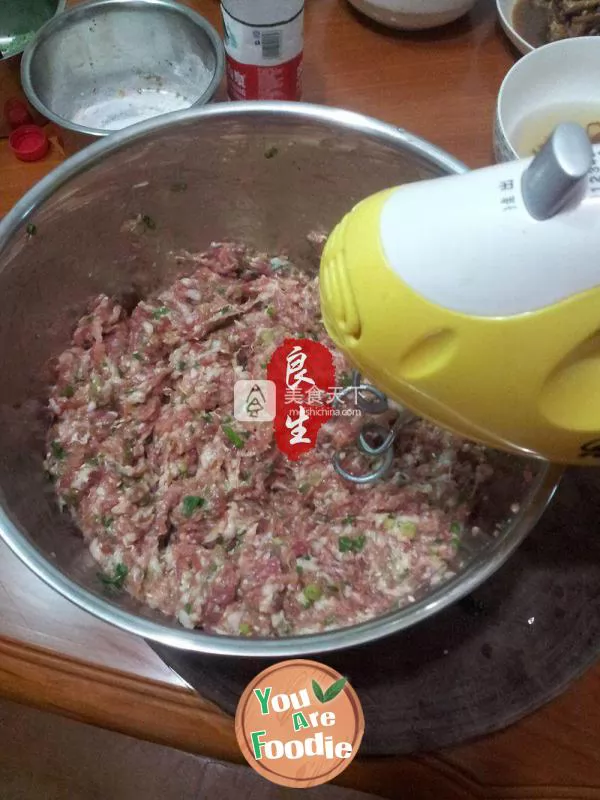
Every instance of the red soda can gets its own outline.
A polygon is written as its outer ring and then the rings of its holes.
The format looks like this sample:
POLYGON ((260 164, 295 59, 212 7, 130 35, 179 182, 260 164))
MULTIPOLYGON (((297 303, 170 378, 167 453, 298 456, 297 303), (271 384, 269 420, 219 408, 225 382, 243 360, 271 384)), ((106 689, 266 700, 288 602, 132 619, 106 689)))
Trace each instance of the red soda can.
POLYGON ((227 78, 229 100, 300 100, 302 92, 303 31, 304 13, 304 0, 222 0, 221 7, 225 32, 225 46, 227 61, 227 78))

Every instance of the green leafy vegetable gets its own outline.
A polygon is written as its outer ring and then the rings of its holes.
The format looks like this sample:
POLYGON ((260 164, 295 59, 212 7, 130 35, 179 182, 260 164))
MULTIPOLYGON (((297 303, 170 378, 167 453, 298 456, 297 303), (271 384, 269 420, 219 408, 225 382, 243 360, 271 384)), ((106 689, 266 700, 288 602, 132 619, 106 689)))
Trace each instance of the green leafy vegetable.
POLYGON ((236 448, 240 449, 244 447, 244 439, 229 425, 223 425, 223 430, 225 434, 230 441, 236 448))
POLYGON ((112 576, 107 575, 102 573, 98 573, 99 579, 107 586, 117 589, 122 589, 128 574, 129 570, 123 563, 116 564, 116 566, 112 576))
POLYGON ((360 535, 356 537, 344 536, 340 536, 338 542, 338 547, 341 552, 350 552, 357 553, 363 550, 366 540, 365 535, 360 535))
POLYGON ((66 455, 66 451, 62 445, 57 441, 52 441, 50 446, 52 455, 55 459, 60 460, 64 459, 66 455))
POLYGON ((205 504, 205 499, 201 497, 192 495, 188 495, 183 498, 182 503, 182 513, 186 518, 190 518, 194 513, 197 509, 202 508, 205 504))

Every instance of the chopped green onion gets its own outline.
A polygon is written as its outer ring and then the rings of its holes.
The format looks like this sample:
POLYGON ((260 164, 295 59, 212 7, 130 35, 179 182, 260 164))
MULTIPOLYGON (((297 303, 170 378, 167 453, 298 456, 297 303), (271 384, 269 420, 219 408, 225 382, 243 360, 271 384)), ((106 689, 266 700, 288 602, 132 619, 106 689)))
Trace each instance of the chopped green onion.
POLYGON ((319 585, 315 584, 309 584, 303 589, 303 594, 308 603, 312 604, 317 601, 318 601, 322 594, 322 591, 319 585))
POLYGON ((231 306, 229 305, 227 305, 220 309, 219 313, 223 315, 231 310, 231 306))
POLYGON ((269 317, 274 318, 276 313, 275 310, 276 309, 272 306, 267 306, 266 311, 266 312, 269 317))
POLYGON ((75 391, 72 385, 68 385, 66 386, 65 386, 62 392, 62 396, 66 398, 71 398, 75 395, 75 391))
POLYGON ((192 604, 188 602, 188 603, 185 604, 184 609, 185 613, 189 615, 192 613, 193 608, 192 604))
POLYGON ((98 573, 98 576, 105 585, 118 589, 122 589, 128 574, 129 570, 122 562, 116 565, 113 576, 110 576, 102 573, 98 573))
POLYGON ((138 352, 137 351, 132 353, 133 358, 139 361, 142 361, 143 359, 142 355, 138 352))
POLYGON ((251 626, 247 623, 242 622, 244 623, 240 623, 239 628, 239 633, 244 636, 248 636, 252 634, 252 630, 251 626))
POLYGON ((366 540, 365 535, 360 535, 356 537, 340 536, 338 541, 338 545, 340 552, 350 552, 357 553, 363 550, 366 540))
POLYGON ((459 535, 462 531, 462 527, 460 523, 456 521, 455 521, 451 523, 450 528, 450 532, 455 535, 459 535))
POLYGON ((213 417, 211 413, 210 412, 206 412, 201 415, 203 420, 209 423, 211 423, 213 419, 213 417))
POLYGON ((104 515, 101 519, 101 522, 104 528, 107 529, 111 526, 113 522, 113 518, 109 516, 104 515))
POLYGON ((186 518, 190 518, 194 513, 198 509, 204 506, 206 502, 204 498, 197 496, 192 495, 188 495, 183 498, 182 505, 182 513, 186 518))
POLYGON ((416 535, 417 531, 417 527, 416 523, 412 522, 402 522, 400 526, 400 530, 402 535, 408 539, 414 539, 416 535))
POLYGON ((244 447, 244 440, 231 426, 227 425, 223 425, 223 430, 225 434, 230 441, 236 448, 240 449, 244 447))
POLYGON ((155 319, 159 319, 169 314, 169 310, 170 309, 165 306, 161 306, 153 311, 151 316, 155 319))
POLYGON ((304 571, 304 570, 302 566, 298 564, 296 564, 296 571, 298 575, 302 575, 304 571))
POLYGON ((64 459, 66 455, 66 451, 62 445, 58 441, 54 440, 56 441, 52 441, 50 446, 52 454, 56 460, 60 460, 64 459))

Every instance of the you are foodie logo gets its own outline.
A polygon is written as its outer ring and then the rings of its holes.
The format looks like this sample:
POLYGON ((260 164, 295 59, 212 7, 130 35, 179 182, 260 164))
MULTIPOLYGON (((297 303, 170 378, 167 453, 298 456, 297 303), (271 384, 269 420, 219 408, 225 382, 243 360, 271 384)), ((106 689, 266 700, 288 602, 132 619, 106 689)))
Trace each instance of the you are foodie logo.
POLYGON ((291 660, 274 665, 260 673, 247 687, 238 704, 235 722, 236 736, 244 757, 257 772, 273 783, 294 788, 307 788, 329 782, 347 768, 358 752, 364 731, 364 717, 358 696, 345 677, 329 667, 309 660, 291 660))

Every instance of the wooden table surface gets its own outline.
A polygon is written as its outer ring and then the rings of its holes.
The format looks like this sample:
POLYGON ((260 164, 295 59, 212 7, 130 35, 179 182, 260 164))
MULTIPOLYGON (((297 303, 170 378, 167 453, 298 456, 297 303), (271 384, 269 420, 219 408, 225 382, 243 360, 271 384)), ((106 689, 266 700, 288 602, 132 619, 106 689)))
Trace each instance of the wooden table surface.
MULTIPOLYGON (((115 730, 230 761, 241 761, 230 718, 195 694, 157 658, 144 642, 98 621, 69 604, 31 575, 4 546, 0 546, 0 693, 8 697, 115 730)), ((406 128, 443 147, 475 168, 492 161, 491 136, 496 95, 504 74, 517 57, 503 37, 496 20, 493 0, 480 0, 470 17, 435 33, 397 34, 368 22, 353 12, 344 0, 306 0, 305 100, 350 108, 406 128)), ((406 797, 415 800, 461 800, 475 798, 600 798, 600 669, 596 667, 554 703, 502 733, 433 755, 392 759, 358 759, 338 782, 393 798, 406 797)), ((4 139, 0 139, 0 215, 6 213, 23 193, 65 157, 56 143, 44 161, 26 165, 14 160, 4 139)), ((0 66, 0 102, 18 91, 18 70, 0 66)), ((217 0, 189 0, 219 27, 217 0)))

